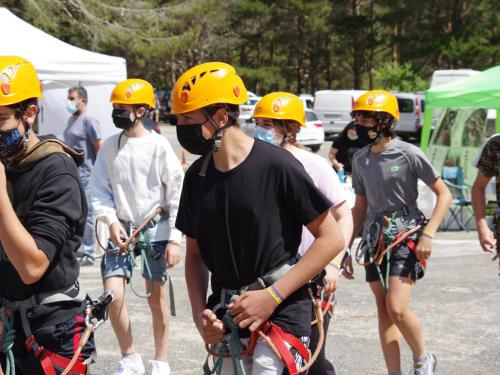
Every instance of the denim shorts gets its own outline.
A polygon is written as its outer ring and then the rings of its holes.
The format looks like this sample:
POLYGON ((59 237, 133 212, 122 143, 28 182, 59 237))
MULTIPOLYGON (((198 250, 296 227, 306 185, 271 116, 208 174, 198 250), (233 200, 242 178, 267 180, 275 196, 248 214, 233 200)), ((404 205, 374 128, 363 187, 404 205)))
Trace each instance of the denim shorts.
MULTIPOLYGON (((167 266, 164 256, 165 248, 169 241, 159 241, 151 243, 153 251, 146 251, 146 261, 149 267, 150 273, 145 266, 143 268, 142 277, 147 280, 162 282, 166 282, 167 278, 167 266)), ((108 251, 102 259, 101 264, 101 273, 103 280, 110 277, 125 277, 129 283, 132 273, 132 265, 129 254, 123 253, 108 251)), ((136 269, 141 267, 141 257, 137 256, 134 261, 136 269)))

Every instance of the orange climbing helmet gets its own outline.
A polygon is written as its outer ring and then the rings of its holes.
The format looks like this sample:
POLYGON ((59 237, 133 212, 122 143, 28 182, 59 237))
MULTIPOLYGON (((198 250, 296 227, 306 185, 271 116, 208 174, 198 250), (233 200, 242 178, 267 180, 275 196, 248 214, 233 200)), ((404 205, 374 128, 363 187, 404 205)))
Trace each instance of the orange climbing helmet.
POLYGON ((232 65, 220 62, 210 62, 195 66, 184 73, 176 82, 172 90, 171 97, 172 105, 171 114, 182 114, 206 107, 214 104, 221 103, 240 105, 248 101, 248 94, 243 82, 232 65))
POLYGON ((151 109, 155 109, 155 98, 153 86, 149 82, 142 79, 131 78, 117 84, 113 90, 111 96, 110 101, 114 104, 139 105, 139 104, 148 105, 151 109))
POLYGON ((0 106, 6 106, 22 102, 31 98, 43 98, 41 85, 34 67, 29 61, 21 57, 15 56, 0 56, 0 106))

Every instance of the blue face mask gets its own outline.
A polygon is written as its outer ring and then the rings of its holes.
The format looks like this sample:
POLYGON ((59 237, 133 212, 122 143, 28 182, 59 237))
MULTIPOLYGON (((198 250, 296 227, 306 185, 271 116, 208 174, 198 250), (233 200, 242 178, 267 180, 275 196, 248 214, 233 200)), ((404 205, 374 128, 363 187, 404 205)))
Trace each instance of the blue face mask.
POLYGON ((17 128, 16 128, 6 132, 0 132, 0 159, 3 159, 12 157, 19 153, 23 149, 24 141, 24 137, 17 128))
POLYGON ((254 130, 253 135, 255 138, 259 139, 276 146, 280 146, 282 142, 282 138, 281 140, 277 140, 278 136, 274 130, 272 129, 267 130, 259 126, 256 126, 254 130))
POLYGON ((66 108, 69 113, 74 114, 78 111, 78 109, 76 103, 73 101, 68 100, 66 108))

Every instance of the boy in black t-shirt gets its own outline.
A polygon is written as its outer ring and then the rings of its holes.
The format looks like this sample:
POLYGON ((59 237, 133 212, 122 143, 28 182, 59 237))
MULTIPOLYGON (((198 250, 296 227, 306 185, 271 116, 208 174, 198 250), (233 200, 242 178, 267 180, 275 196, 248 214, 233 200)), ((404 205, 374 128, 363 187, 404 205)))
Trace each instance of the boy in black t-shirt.
MULTIPOLYGON (((41 87, 32 64, 17 56, 0 56, 0 274, 2 278, 0 285, 0 341, 5 340, 0 357, 2 367, 16 370, 16 374, 60 374, 69 363, 85 329, 85 293, 78 284, 79 267, 74 253, 81 244, 86 218, 86 204, 84 192, 79 182, 76 161, 83 162, 83 154, 74 151, 58 140, 38 138, 31 130, 38 112, 37 99, 42 97, 41 87)), ((92 335, 85 345, 72 370, 72 374, 84 374, 87 370, 87 364, 95 350, 92 335)))
MULTIPOLYGON (((324 268, 344 247, 343 237, 329 210, 331 204, 317 189, 299 162, 287 151, 247 136, 237 126, 238 106, 247 100, 246 88, 232 66, 222 63, 208 63, 194 67, 182 75, 176 83, 172 92, 172 113, 178 116, 177 135, 180 143, 187 151, 204 156, 193 163, 186 174, 177 220, 177 228, 187 235, 186 277, 194 321, 206 344, 222 342, 225 332, 221 316, 211 309, 218 304, 229 313, 237 327, 255 332, 268 321, 306 343, 310 334, 310 303, 305 284, 324 268), (283 265, 294 263, 301 237, 303 224, 317 237, 307 253, 291 269, 283 265), (209 270, 212 274, 212 294, 206 303, 209 270), (257 286, 256 280, 264 275, 266 280, 257 286), (250 284, 250 291, 243 291, 250 284)), ((244 358, 245 368, 255 374, 281 374, 285 366, 263 341, 258 340, 253 356, 244 358)), ((224 373, 233 371, 230 359, 221 366, 224 373)), ((279 110, 280 102, 274 107, 279 110)))

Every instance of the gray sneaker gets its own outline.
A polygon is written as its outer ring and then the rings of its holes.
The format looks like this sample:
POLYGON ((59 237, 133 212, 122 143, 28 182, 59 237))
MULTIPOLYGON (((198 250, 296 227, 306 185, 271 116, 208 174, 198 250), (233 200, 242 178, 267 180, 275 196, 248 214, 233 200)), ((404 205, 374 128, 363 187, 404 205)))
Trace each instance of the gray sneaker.
POLYGON ((414 367, 411 373, 413 375, 433 375, 437 364, 437 360, 435 355, 429 352, 428 351, 425 360, 417 362, 415 362, 414 367))
POLYGON ((83 255, 79 260, 80 264, 80 266, 92 266, 95 264, 95 260, 91 257, 87 255, 83 255))

